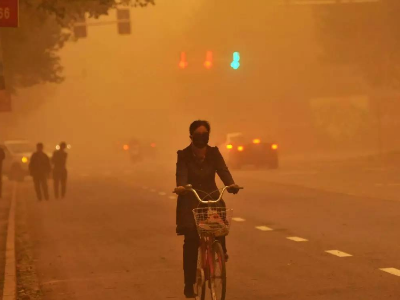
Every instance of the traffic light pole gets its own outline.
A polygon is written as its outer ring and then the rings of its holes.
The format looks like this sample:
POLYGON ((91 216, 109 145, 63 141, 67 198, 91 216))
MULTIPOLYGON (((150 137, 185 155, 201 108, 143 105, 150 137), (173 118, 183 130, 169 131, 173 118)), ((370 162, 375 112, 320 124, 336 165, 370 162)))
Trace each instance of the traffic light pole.
POLYGON ((118 26, 118 33, 122 35, 123 34, 131 34, 131 30, 130 11, 128 7, 124 9, 117 9, 117 20, 115 21, 89 22, 91 23, 86 22, 86 20, 84 16, 81 17, 83 18, 74 24, 74 33, 76 38, 87 38, 87 28, 95 26, 103 26, 117 24, 118 26))

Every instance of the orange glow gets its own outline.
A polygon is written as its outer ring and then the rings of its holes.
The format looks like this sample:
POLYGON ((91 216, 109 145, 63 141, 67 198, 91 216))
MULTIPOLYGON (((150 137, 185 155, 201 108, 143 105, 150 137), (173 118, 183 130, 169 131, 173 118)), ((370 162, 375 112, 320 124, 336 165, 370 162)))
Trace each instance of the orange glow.
POLYGON ((185 69, 188 65, 186 58, 186 54, 185 52, 181 52, 181 57, 180 59, 179 66, 181 69, 185 69))
POLYGON ((212 64, 213 59, 213 55, 211 51, 207 51, 206 56, 206 61, 204 62, 204 66, 208 69, 210 69, 212 67, 213 63, 212 64))
POLYGON ((204 64, 204 66, 208 69, 212 67, 212 62, 210 61, 206 61, 204 64))
POLYGON ((156 144, 155 143, 151 143, 151 147, 154 148, 156 147, 156 144))
POLYGON ((238 148, 238 152, 239 150, 240 152, 244 150, 244 147, 242 146, 238 146, 237 150, 238 148))
POLYGON ((255 144, 260 144, 261 143, 260 139, 254 139, 253 142, 255 144))
POLYGON ((129 146, 128 145, 124 145, 123 148, 125 151, 129 150, 129 146))
POLYGON ((232 149, 233 147, 234 146, 230 144, 226 146, 227 148, 228 149, 232 149))
POLYGON ((278 145, 276 144, 272 144, 271 147, 273 150, 277 150, 278 149, 278 145))

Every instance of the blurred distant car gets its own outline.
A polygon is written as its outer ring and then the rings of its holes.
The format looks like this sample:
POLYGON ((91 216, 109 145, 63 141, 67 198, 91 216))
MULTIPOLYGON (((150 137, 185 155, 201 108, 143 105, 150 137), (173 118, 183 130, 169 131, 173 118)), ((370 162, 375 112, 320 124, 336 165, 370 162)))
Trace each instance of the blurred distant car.
POLYGON ((133 163, 135 163, 141 161, 143 157, 142 156, 142 151, 140 143, 136 138, 131 138, 128 143, 123 145, 123 150, 127 152, 130 159, 133 163))
POLYGON ((269 142, 265 142, 258 138, 248 138, 238 131, 237 133, 231 133, 227 135, 226 142, 222 146, 221 151, 226 159, 229 167, 238 169, 246 165, 252 165, 258 168, 262 168, 267 167, 273 169, 277 169, 279 165, 278 154, 278 144, 269 142))
POLYGON ((4 149, 6 157, 3 163, 3 171, 5 175, 7 175, 10 180, 23 181, 25 177, 29 175, 29 160, 31 156, 35 150, 35 146, 33 146, 30 142, 23 140, 16 140, 14 141, 7 141, 0 143, 0 147, 4 149))
POLYGON ((145 141, 134 138, 133 137, 130 141, 122 146, 123 150, 127 152, 129 157, 131 161, 135 163, 141 161, 146 158, 152 158, 156 157, 157 153, 157 144, 153 142, 149 141, 145 141))

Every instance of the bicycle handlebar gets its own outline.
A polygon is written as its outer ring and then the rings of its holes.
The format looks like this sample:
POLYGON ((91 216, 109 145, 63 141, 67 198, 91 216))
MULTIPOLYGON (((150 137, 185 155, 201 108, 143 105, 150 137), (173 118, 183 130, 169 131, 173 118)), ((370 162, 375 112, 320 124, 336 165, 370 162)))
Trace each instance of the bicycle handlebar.
MULTIPOLYGON (((228 188, 230 188, 229 186, 225 186, 221 191, 219 198, 216 200, 202 200, 195 189, 194 190, 191 184, 187 184, 189 185, 184 186, 186 190, 192 192, 196 197, 198 201, 204 204, 212 203, 216 203, 220 201, 221 200, 224 193, 228 188)), ((239 189, 243 189, 243 187, 236 187, 239 189)))

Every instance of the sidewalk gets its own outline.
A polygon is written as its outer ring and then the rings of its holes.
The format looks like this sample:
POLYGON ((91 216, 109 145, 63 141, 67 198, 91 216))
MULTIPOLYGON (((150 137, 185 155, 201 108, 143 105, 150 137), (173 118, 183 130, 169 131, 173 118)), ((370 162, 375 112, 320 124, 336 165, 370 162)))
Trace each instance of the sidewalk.
POLYGON ((8 179, 3 179, 3 198, 0 199, 0 271, 0 295, 4 294, 3 293, 4 278, 5 262, 6 239, 7 237, 7 229, 9 210, 11 201, 12 191, 12 183, 7 180, 8 179))

